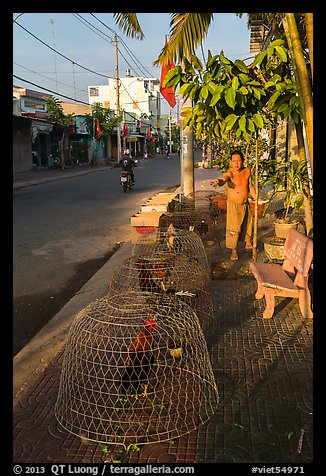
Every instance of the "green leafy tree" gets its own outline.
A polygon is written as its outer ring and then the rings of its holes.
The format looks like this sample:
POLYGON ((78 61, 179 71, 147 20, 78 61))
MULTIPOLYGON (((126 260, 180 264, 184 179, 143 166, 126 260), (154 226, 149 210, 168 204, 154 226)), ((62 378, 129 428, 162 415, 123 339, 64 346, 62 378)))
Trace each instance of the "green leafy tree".
MULTIPOLYGON (((99 103, 92 103, 92 111, 90 114, 86 114, 84 120, 86 129, 88 133, 91 137, 97 141, 102 138, 106 143, 109 139, 109 135, 117 125, 121 122, 122 118, 116 117, 114 111, 110 109, 104 107, 99 103), (97 120, 100 127, 101 132, 101 136, 98 138, 97 129, 97 120)), ((97 164, 97 155, 95 155, 94 163, 97 164)))
POLYGON ((72 125, 73 121, 74 114, 64 114, 63 109, 58 99, 53 97, 48 97, 46 101, 48 112, 48 120, 55 123, 58 131, 61 134, 60 147, 61 167, 63 171, 65 167, 64 150, 64 140, 67 135, 69 137, 70 126, 72 125))
MULTIPOLYGON (((313 169, 313 108, 311 82, 305 54, 307 48, 309 53, 311 77, 313 69, 313 42, 312 38, 313 26, 313 17, 311 13, 301 14, 296 14, 305 23, 307 35, 307 42, 302 44, 299 37, 295 13, 253 13, 248 15, 248 27, 252 20, 261 18, 277 40, 282 38, 282 24, 290 51, 290 56, 300 103, 300 116, 304 121, 306 129, 311 169, 313 169)), ((208 33, 209 27, 213 19, 213 13, 171 13, 170 32, 170 41, 162 50, 154 64, 161 65, 165 64, 171 59, 176 63, 181 63, 184 57, 189 58, 208 33)), ((136 14, 113 14, 121 29, 129 36, 143 39, 144 35, 140 27, 136 14)), ((254 128, 260 127, 261 121, 260 114, 250 121, 243 113, 241 120, 231 113, 227 123, 227 129, 232 130, 235 121, 239 128, 254 133, 254 128)), ((241 99, 247 94, 247 86, 239 75, 242 91, 238 90, 236 78, 226 94, 228 101, 228 106, 232 107, 237 97, 241 99)), ((210 93, 209 88, 215 87, 207 84, 203 92, 203 98, 210 93)), ((217 102, 222 91, 223 87, 214 91, 215 99, 217 102)), ((197 116, 201 112, 202 122, 204 121, 203 106, 198 105, 197 116)), ((298 137, 299 152, 301 156, 305 153, 300 144, 300 139, 298 137)), ((260 89, 254 88, 257 100, 261 94, 260 89)), ((193 95, 198 94, 198 90, 194 84, 190 89, 194 89, 193 95)), ((296 123, 296 130, 300 129, 299 123, 296 123)), ((284 106, 284 110, 287 114, 289 110, 284 106)), ((208 132, 203 129, 203 137, 208 132)), ((279 47, 279 55, 283 55, 279 47)), ((236 15, 242 17, 242 13, 236 15)), ((220 127, 215 123, 216 128, 220 127)), ((220 129, 224 127, 222 123, 220 129)))

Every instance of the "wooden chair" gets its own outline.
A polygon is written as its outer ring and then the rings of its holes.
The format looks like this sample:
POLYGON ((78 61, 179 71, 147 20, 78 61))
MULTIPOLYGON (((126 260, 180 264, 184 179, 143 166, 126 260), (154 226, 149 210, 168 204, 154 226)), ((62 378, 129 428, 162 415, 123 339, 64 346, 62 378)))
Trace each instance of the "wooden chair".
POLYGON ((313 315, 311 307, 311 297, 308 285, 308 275, 313 256, 313 241, 308 237, 300 233, 296 230, 290 230, 284 245, 284 254, 285 258, 282 265, 271 263, 262 263, 250 262, 250 268, 259 285, 255 295, 256 299, 260 299, 265 296, 266 306, 263 314, 263 318, 268 319, 274 316, 275 296, 298 298, 300 310, 304 318, 308 317, 312 319, 313 315))

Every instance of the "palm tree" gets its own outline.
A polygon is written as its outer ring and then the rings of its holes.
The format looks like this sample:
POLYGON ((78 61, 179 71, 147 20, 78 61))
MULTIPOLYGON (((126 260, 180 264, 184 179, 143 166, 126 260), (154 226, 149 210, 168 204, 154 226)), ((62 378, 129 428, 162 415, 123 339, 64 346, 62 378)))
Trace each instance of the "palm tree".
MULTIPOLYGON (((312 92, 308 72, 304 58, 302 46, 301 45, 294 13, 256 13, 252 14, 248 14, 248 27, 252 19, 261 18, 268 25, 275 37, 280 36, 281 32, 280 24, 283 25, 284 30, 291 54, 293 67, 296 74, 296 79, 302 112, 302 117, 305 125, 310 159, 311 169, 313 172, 313 113, 312 92)), ((188 58, 192 55, 196 48, 206 36, 210 25, 213 20, 214 13, 171 13, 170 32, 170 41, 162 50, 158 57, 153 63, 157 65, 164 65, 170 60, 181 63, 184 56, 188 58)), ((115 13, 113 15, 119 26, 127 36, 143 38, 144 35, 138 22, 137 14, 123 13, 115 13)), ((311 67, 312 72, 312 14, 305 14, 305 19, 307 27, 311 67)), ((236 13, 240 17, 244 14, 236 13)))
MULTIPOLYGON (((303 46, 300 41, 295 15, 286 13, 258 13, 254 14, 248 14, 248 27, 250 27, 252 21, 258 19, 263 20, 264 24, 268 26, 273 37, 279 38, 285 33, 292 61, 292 65, 297 89, 301 112, 301 117, 304 123, 306 130, 311 169, 313 172, 313 143, 312 139, 313 129, 313 115, 312 94, 309 76, 303 53, 303 49, 308 47, 311 73, 312 76, 313 66, 313 48, 312 37, 313 21, 312 14, 300 14, 301 21, 305 22, 307 38, 303 38, 303 46)), ((305 185, 304 194, 304 206, 307 235, 311 233, 313 228, 313 223, 309 187, 305 185)), ((300 160, 307 160, 304 146, 302 122, 295 123, 298 148, 298 152, 300 160)), ((236 14, 241 17, 242 13, 236 14)))
MULTIPOLYGON (((170 32, 170 40, 163 48, 156 61, 154 61, 154 65, 165 65, 171 60, 175 63, 182 63, 184 57, 190 59, 196 48, 200 44, 207 34, 211 23, 213 19, 213 13, 171 13, 170 32)), ((184 196, 191 194, 194 196, 194 163, 193 140, 193 133, 192 129, 186 126, 183 132, 184 140, 187 145, 187 152, 182 160, 183 172, 183 182, 182 186, 184 196)), ((133 37, 144 38, 144 34, 141 29, 136 14, 125 13, 116 13, 112 14, 121 30, 128 36, 133 37)))
POLYGON ((307 136, 307 140, 309 151, 311 169, 313 173, 313 105, 311 84, 300 40, 294 13, 285 13, 282 19, 284 29, 292 60, 293 67, 296 74, 298 93, 302 110, 302 117, 305 125, 307 136))

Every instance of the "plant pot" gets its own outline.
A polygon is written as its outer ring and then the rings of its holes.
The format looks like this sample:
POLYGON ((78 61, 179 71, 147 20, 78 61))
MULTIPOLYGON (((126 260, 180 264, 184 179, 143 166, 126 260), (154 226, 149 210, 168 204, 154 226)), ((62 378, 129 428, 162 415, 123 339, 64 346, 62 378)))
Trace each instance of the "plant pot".
POLYGON ((264 249, 267 256, 271 261, 283 261, 285 257, 283 251, 285 242, 285 238, 281 238, 275 235, 273 236, 267 237, 262 240, 264 244, 264 249))
POLYGON ((221 193, 218 193, 214 196, 210 197, 210 201, 219 208, 222 212, 226 212, 227 208, 227 202, 226 195, 225 195, 221 193))
MULTIPOLYGON (((262 218, 263 217, 266 206, 268 204, 269 200, 263 199, 258 199, 258 218, 262 218)), ((255 215, 255 201, 249 199, 249 204, 252 214, 255 215)))
POLYGON ((298 221, 292 222, 281 222, 275 221, 274 224, 275 228, 275 232, 276 236, 282 238, 286 238, 288 234, 288 232, 292 229, 297 229, 297 227, 299 223, 298 221))

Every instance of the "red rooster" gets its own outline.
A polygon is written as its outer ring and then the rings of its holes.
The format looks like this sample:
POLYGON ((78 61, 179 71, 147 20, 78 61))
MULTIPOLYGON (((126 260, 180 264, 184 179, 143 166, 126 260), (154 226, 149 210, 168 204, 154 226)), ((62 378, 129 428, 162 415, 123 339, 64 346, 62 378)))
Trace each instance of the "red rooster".
POLYGON ((131 394, 137 397, 142 386, 144 387, 143 396, 147 396, 148 379, 152 364, 154 360, 152 349, 152 345, 153 339, 152 332, 157 325, 156 321, 153 319, 148 319, 131 344, 128 350, 129 354, 128 362, 124 372, 121 378, 121 394, 131 394))

